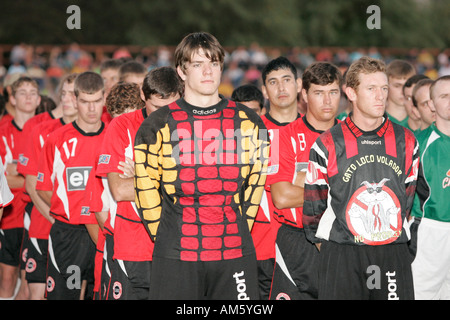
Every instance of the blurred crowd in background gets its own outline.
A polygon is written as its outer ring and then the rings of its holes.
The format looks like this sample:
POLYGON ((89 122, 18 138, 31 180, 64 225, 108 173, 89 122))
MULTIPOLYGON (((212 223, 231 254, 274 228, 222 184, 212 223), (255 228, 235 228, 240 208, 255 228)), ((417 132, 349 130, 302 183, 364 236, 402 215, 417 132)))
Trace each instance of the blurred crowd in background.
MULTIPOLYGON (((400 50, 370 48, 366 49, 326 48, 263 48, 255 42, 246 47, 227 48, 227 53, 220 92, 223 96, 230 97, 233 89, 243 84, 251 83, 261 87, 261 70, 268 61, 281 55, 286 57, 298 67, 300 76, 304 69, 314 61, 326 61, 331 62, 338 66, 343 73, 352 62, 364 55, 381 59, 388 63, 392 60, 398 58, 411 62, 416 68, 417 72, 425 75, 432 79, 450 74, 450 49, 406 49, 400 50)), ((85 71, 89 70, 98 71, 102 61, 109 58, 134 59, 142 63, 150 70, 155 67, 172 65, 173 48, 163 46, 148 48, 138 48, 118 47, 107 50, 101 47, 94 47, 84 46, 74 43, 65 47, 55 46, 50 47, 21 43, 6 49, 0 47, 3 54, 0 60, 0 86, 5 86, 15 80, 19 74, 27 73, 39 83, 41 93, 53 98, 56 89, 61 77, 68 73, 85 71)))

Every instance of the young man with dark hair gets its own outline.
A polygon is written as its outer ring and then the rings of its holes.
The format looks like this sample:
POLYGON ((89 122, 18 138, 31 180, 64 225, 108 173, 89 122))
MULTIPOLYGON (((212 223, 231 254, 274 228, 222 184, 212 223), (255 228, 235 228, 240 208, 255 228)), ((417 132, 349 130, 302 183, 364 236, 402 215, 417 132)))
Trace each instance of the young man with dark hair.
POLYGON ((351 64, 346 77, 346 93, 353 106, 353 111, 345 120, 319 136, 311 149, 305 183, 303 214, 303 225, 307 238, 316 244, 320 251, 319 271, 319 299, 414 299, 411 266, 411 256, 408 246, 411 235, 409 221, 419 170, 419 153, 417 141, 411 131, 389 120, 385 111, 389 85, 384 62, 368 57, 363 57, 351 64))
POLYGON ((119 82, 120 78, 120 69, 121 65, 125 62, 121 59, 108 59, 104 61, 103 61, 100 66, 100 75, 101 75, 104 82, 105 90, 105 96, 108 96, 112 87, 119 82))
POLYGON ((144 64, 134 60, 132 60, 124 63, 120 66, 119 71, 119 81, 136 83, 137 84, 141 87, 142 87, 143 81, 147 73, 147 69, 144 64))
POLYGON ((143 122, 136 135, 135 148, 136 171, 135 175, 136 205, 146 228, 155 242, 150 287, 150 299, 259 299, 255 251, 250 233, 260 202, 264 184, 268 149, 267 132, 261 118, 244 106, 223 98, 218 94, 225 52, 215 37, 208 33, 200 32, 187 35, 176 48, 174 57, 176 69, 185 86, 184 97, 154 112, 143 122))
POLYGON ((413 103, 413 90, 418 81, 429 78, 426 75, 416 74, 407 79, 407 80, 403 86, 404 104, 405 108, 407 112, 408 116, 407 128, 408 128, 416 134, 416 133, 420 132, 421 128, 421 118, 413 103))
MULTIPOLYGON (((279 156, 279 138, 280 130, 291 122, 300 117, 297 108, 298 95, 301 89, 301 80, 297 76, 297 71, 295 67, 287 58, 281 56, 268 62, 262 71, 262 77, 265 81, 262 87, 262 92, 269 104, 269 111, 261 117, 268 131, 270 140, 271 156, 269 163, 268 175, 271 175, 279 165, 278 154, 279 156)), ((251 233, 255 247, 258 266, 258 276, 260 291, 260 298, 266 300, 269 298, 275 261, 275 241, 278 229, 280 225, 276 217, 277 213, 272 201, 270 189, 265 189, 261 199, 261 203, 251 233)))
POLYGON ((343 78, 338 68, 332 64, 324 62, 317 62, 308 67, 304 72, 302 78, 303 87, 301 91, 302 97, 306 104, 306 114, 283 128, 280 134, 279 151, 279 168, 274 174, 269 175, 266 183, 270 186, 273 202, 280 213, 277 218, 281 224, 276 241, 277 254, 271 294, 271 300, 279 299, 306 300, 318 298, 318 274, 317 270, 319 254, 315 246, 306 239, 302 224, 303 208, 304 181, 308 162, 310 149, 319 135, 337 124, 336 116, 339 106, 343 78))
MULTIPOLYGON (((23 153, 23 148, 26 144, 27 136, 24 136, 24 126, 35 114, 37 108, 40 102, 39 88, 37 82, 30 78, 23 76, 16 80, 11 86, 11 95, 10 100, 15 109, 14 117, 10 120, 5 122, 0 128, 0 156, 5 168, 6 176, 8 183, 10 189, 14 195, 14 199, 10 206, 4 209, 2 220, 0 222, 0 298, 12 298, 14 294, 20 262, 21 248, 25 232, 24 217, 25 207, 27 203, 27 195, 25 194, 24 177, 18 173, 17 166, 23 153)), ((27 287, 22 287, 18 298, 25 299, 28 295, 27 287)))
MULTIPOLYGON (((39 161, 36 189, 39 195, 50 208, 50 213, 55 220, 51 227, 49 237, 49 257, 47 271, 46 299, 51 300, 65 299, 70 300, 79 300, 85 297, 86 283, 93 281, 93 274, 95 246, 88 233, 86 220, 82 217, 88 213, 83 206, 86 186, 88 182, 89 174, 95 164, 98 146, 102 143, 105 131, 105 125, 101 119, 105 102, 103 80, 99 74, 87 71, 78 75, 74 84, 74 103, 78 112, 77 119, 69 124, 62 127, 50 134, 45 142, 39 161)), ((97 224, 95 217, 91 217, 90 224, 97 224)))
POLYGON ((238 87, 239 88, 234 89, 232 93, 231 100, 238 102, 254 110, 257 114, 261 116, 265 113, 264 104, 264 97, 260 89, 254 85, 250 84, 246 84, 238 87))
POLYGON ((430 126, 436 119, 436 115, 433 109, 432 110, 429 106, 431 102, 430 88, 433 83, 433 80, 428 78, 420 80, 416 84, 412 92, 412 100, 414 108, 413 111, 420 117, 421 121, 420 132, 427 130, 430 126))
POLYGON ((96 172, 99 176, 107 178, 108 185, 115 203, 111 205, 109 216, 105 220, 104 234, 106 238, 105 255, 111 275, 110 280, 111 284, 103 294, 103 299, 114 300, 136 300, 148 299, 153 244, 136 210, 134 194, 134 169, 132 174, 127 170, 126 166, 134 166, 134 157, 133 150, 135 135, 141 124, 147 116, 158 109, 179 99, 183 93, 183 85, 175 70, 170 67, 160 67, 151 70, 144 79, 140 96, 145 102, 144 107, 132 112, 120 115, 110 123, 100 153, 100 158, 96 172))

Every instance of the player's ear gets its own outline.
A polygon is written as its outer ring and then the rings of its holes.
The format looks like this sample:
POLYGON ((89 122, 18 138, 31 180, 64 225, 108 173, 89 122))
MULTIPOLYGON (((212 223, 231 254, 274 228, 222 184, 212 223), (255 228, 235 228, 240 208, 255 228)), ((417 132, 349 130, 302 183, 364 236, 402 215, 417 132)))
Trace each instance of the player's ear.
POLYGON ((298 87, 297 89, 297 93, 300 93, 302 89, 302 80, 300 77, 296 79, 297 87, 298 87))
POLYGON ((262 84, 261 89, 261 90, 265 99, 268 100, 269 100, 269 98, 267 94, 267 90, 264 84, 263 86, 262 84))
POLYGON ((177 72, 181 79, 184 81, 186 80, 186 75, 184 71, 182 70, 180 66, 177 66, 177 72))
POLYGON ((435 113, 436 109, 434 103, 432 99, 430 99, 427 104, 427 105, 433 113, 434 111, 435 113))
POLYGON ((306 104, 307 102, 308 104, 307 91, 304 89, 301 90, 302 97, 306 104))
POLYGON ((356 93, 355 89, 354 89, 350 87, 346 86, 345 88, 345 92, 349 100, 353 102, 354 101, 356 100, 356 93))

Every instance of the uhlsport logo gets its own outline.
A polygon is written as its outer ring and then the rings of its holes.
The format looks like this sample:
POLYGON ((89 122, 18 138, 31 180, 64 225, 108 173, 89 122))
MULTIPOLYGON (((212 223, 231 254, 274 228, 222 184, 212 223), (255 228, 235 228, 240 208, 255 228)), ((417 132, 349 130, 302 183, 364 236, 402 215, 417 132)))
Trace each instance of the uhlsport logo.
POLYGON ((244 271, 240 271, 242 272, 237 273, 239 272, 234 273, 233 278, 234 278, 236 282, 238 295, 237 294, 237 299, 240 300, 248 300, 250 299, 247 294, 246 291, 246 285, 244 275, 244 271))

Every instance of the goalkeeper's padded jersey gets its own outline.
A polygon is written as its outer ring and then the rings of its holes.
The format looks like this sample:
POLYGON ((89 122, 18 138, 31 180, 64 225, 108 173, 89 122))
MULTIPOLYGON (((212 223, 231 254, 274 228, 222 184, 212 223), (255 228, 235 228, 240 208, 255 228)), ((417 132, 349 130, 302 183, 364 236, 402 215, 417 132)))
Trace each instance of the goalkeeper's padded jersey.
POLYGON ((207 108, 198 108, 187 103, 183 98, 150 114, 140 127, 135 139, 135 151, 136 171, 135 176, 136 202, 139 212, 155 243, 154 256, 176 259, 186 261, 217 261, 242 257, 254 253, 254 248, 250 233, 260 202, 266 177, 263 173, 267 167, 269 147, 267 131, 261 119, 255 112, 240 104, 224 99, 217 104, 207 108))

